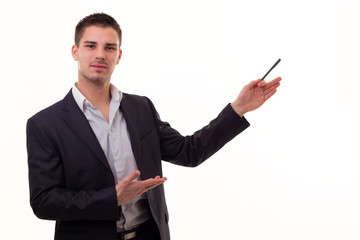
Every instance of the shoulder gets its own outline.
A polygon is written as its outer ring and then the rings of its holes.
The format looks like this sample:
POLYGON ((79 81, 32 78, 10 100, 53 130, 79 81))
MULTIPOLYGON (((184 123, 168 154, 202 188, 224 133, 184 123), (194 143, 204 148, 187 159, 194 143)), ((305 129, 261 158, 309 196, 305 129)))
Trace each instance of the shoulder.
POLYGON ((120 107, 121 111, 122 111, 128 116, 132 115, 133 116, 138 116, 139 118, 146 119, 153 119, 158 118, 158 114, 152 102, 148 97, 132 94, 123 93, 123 97, 121 101, 120 107))
POLYGON ((123 93, 123 97, 121 103, 121 107, 124 108, 129 108, 127 107, 136 108, 140 108, 155 109, 155 108, 152 102, 148 97, 134 94, 123 93))
POLYGON ((148 98, 149 97, 134 94, 124 93, 123 92, 123 97, 122 101, 134 103, 132 104, 147 104, 152 101, 148 98))
POLYGON ((65 97, 65 98, 49 106, 30 117, 28 121, 46 122, 53 121, 58 118, 61 118, 64 112, 69 111, 66 109, 70 109, 70 105, 76 106, 75 100, 74 100, 70 91, 65 97))
POLYGON ((54 130, 58 128, 59 124, 59 110, 62 103, 60 101, 40 111, 28 119, 26 125, 26 132, 29 140, 35 136, 49 136, 53 134, 49 134, 54 130))
POLYGON ((46 108, 38 112, 29 118, 29 120, 31 119, 38 120, 43 119, 47 119, 52 117, 56 115, 57 115, 57 111, 58 113, 61 108, 62 102, 62 100, 61 100, 46 108))

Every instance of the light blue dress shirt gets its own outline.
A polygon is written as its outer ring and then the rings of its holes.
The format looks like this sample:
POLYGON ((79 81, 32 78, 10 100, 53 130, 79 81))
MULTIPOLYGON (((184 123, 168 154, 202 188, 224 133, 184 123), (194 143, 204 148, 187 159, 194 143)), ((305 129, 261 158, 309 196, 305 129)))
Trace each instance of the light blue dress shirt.
MULTIPOLYGON (((77 104, 84 114, 96 136, 107 158, 113 174, 115 183, 117 183, 138 169, 131 145, 128 131, 125 119, 119 108, 123 93, 111 84, 110 90, 111 98, 109 113, 109 123, 105 118, 99 109, 93 106, 78 89, 75 82, 75 85, 72 89, 72 93, 77 104)), ((129 230, 141 224, 150 218, 150 214, 145 193, 140 196, 121 205, 121 217, 117 224, 118 231, 129 230)), ((139 177, 136 181, 140 180, 139 177)))

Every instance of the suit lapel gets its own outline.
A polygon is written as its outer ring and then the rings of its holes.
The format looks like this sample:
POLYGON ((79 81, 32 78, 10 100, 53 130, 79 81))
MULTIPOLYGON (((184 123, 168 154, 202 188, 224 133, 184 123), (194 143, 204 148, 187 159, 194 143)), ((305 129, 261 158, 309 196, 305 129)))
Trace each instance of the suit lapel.
POLYGON ((143 169, 142 167, 141 154, 141 150, 139 126, 137 123, 139 122, 139 116, 140 116, 137 112, 137 110, 133 103, 132 105, 129 98, 125 93, 121 101, 120 108, 122 112, 126 122, 127 127, 129 132, 131 145, 132 147, 133 153, 139 169, 143 169))
POLYGON ((82 111, 80 110, 75 101, 72 94, 71 90, 63 100, 64 106, 63 104, 63 109, 65 113, 63 119, 66 123, 74 132, 88 147, 92 151, 108 170, 112 173, 111 169, 104 153, 88 121, 82 111))

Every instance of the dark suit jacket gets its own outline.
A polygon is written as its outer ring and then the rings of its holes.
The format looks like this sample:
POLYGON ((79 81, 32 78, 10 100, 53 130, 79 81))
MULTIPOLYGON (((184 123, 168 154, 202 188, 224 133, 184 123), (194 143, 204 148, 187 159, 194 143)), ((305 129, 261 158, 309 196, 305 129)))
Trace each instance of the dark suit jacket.
MULTIPOLYGON (((64 99, 31 117, 27 124, 27 140, 30 194, 30 202, 36 216, 43 219, 56 220, 55 235, 55 240, 90 240, 94 239, 109 240, 115 239, 116 229, 116 221, 120 218, 115 188, 114 178, 106 158, 101 147, 86 118, 77 105, 70 91, 64 99)), ((167 123, 161 121, 152 103, 148 98, 134 95, 124 94, 120 107, 125 117, 130 135, 131 144, 142 179, 150 178, 157 175, 162 176, 161 159, 166 161, 185 166, 197 166, 218 150, 227 142, 250 125, 244 118, 240 118, 233 110, 230 105, 226 106, 219 116, 202 129, 196 132, 191 136, 182 136, 167 123)), ((163 184, 147 192, 151 213, 159 229, 161 239, 166 240, 170 239, 168 223, 168 215, 163 184)))

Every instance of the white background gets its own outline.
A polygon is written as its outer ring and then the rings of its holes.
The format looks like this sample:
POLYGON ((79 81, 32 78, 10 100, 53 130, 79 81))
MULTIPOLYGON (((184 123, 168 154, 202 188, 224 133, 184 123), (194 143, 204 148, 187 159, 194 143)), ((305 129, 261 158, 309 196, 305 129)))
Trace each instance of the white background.
POLYGON ((0 239, 53 239, 54 222, 36 219, 29 204, 25 126, 28 118, 40 110, 63 98, 77 79, 76 63, 71 56, 74 28, 81 18, 94 12, 105 12, 117 19, 123 30, 123 57, 112 78, 113 83, 123 91, 147 96, 152 99, 162 119, 168 121, 184 135, 191 134, 214 118, 226 104, 234 100, 241 88, 251 80, 262 77, 279 57, 282 61, 269 76, 268 80, 278 76, 284 78, 277 94, 261 108, 246 115, 252 126, 198 168, 185 168, 164 163, 164 175, 169 178, 165 185, 170 217, 171 239, 234 239, 253 240, 274 239, 279 240, 360 239, 360 156, 359 152, 360 116, 359 102, 360 28, 359 2, 347 0, 306 0, 300 1, 268 0, 208 0, 58 1, 14 1, 1 2, 0 74, 1 84, 0 218, 0 239))

